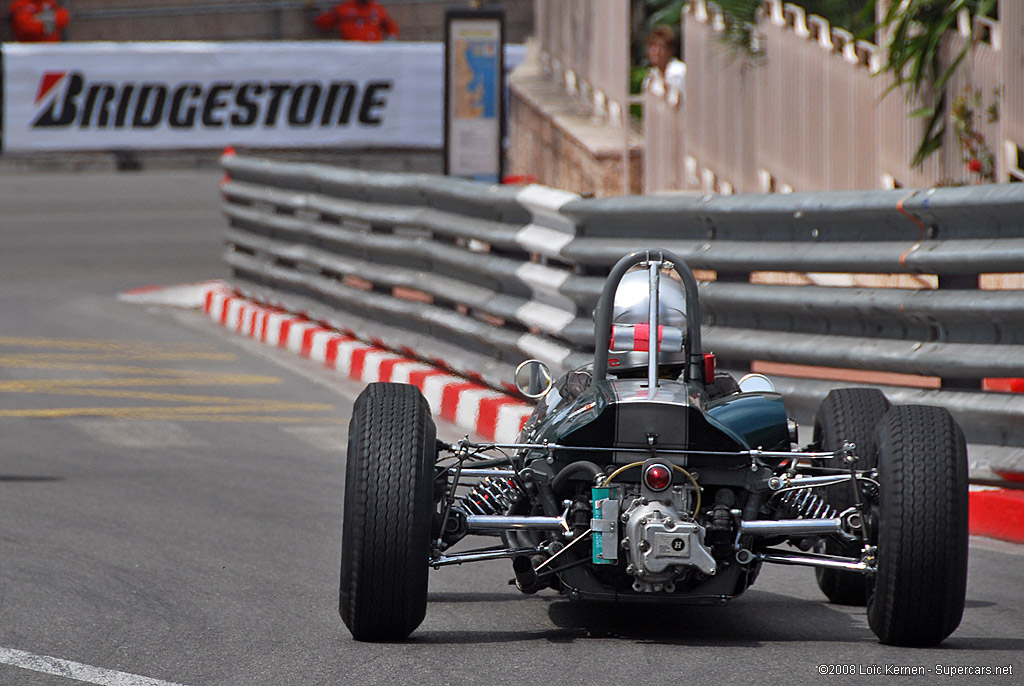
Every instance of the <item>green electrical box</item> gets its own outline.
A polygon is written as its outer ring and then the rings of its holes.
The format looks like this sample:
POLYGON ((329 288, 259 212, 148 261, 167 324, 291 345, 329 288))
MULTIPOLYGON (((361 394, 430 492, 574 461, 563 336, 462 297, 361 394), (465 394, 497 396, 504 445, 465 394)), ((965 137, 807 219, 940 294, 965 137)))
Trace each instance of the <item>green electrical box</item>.
POLYGON ((619 538, 618 532, 620 525, 619 519, 620 505, 617 488, 592 488, 593 517, 591 521, 592 541, 592 560, 594 564, 616 564, 618 560, 619 538))

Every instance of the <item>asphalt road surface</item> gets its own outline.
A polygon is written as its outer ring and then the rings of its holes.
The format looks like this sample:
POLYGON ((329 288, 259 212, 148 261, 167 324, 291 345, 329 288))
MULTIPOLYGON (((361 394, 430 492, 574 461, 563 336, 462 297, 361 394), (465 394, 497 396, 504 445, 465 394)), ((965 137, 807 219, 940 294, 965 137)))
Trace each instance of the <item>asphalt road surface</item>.
POLYGON ((898 677, 901 682, 1018 684, 1024 671, 1024 547, 973 539, 967 609, 961 628, 937 650, 880 647, 869 630, 862 610, 826 604, 807 569, 768 566, 752 590, 726 608, 615 608, 571 603, 548 592, 524 597, 510 587, 507 561, 432 571, 427 619, 407 643, 374 645, 353 642, 336 611, 346 424, 357 386, 327 377, 316 365, 226 334, 196 313, 118 302, 118 292, 155 283, 175 284, 226 276, 219 259, 224 221, 218 212, 217 173, 147 172, 142 174, 0 175, 0 684, 32 685, 389 684, 866 683, 893 681, 892 671, 921 668, 922 675, 898 677), (1007 668, 1011 676, 946 675, 945 668, 1007 668))

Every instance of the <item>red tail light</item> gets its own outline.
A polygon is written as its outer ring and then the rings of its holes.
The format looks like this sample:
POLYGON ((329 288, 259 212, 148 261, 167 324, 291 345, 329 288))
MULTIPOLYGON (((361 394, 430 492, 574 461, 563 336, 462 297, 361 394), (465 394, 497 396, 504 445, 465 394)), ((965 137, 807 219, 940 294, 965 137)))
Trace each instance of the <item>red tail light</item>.
POLYGON ((644 474, 644 481, 648 488, 653 491, 663 491, 671 484, 672 476, 669 467, 661 464, 651 464, 646 470, 644 474))
POLYGON ((704 381, 709 384, 714 382, 715 380, 716 359, 714 353, 704 353, 704 381))

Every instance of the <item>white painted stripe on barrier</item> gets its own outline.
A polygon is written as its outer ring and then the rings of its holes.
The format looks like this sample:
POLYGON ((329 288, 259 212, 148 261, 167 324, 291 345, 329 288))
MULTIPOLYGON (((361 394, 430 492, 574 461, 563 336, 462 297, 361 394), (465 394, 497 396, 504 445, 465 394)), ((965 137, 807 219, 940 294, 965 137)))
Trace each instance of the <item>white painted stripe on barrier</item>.
POLYGON ((337 348, 337 355, 335 365, 336 370, 346 375, 350 373, 353 352, 358 349, 365 349, 369 347, 363 342, 358 340, 348 340, 340 343, 337 348))
POLYGON ((214 298, 220 295, 228 295, 232 290, 226 287, 223 282, 215 282, 203 291, 203 301, 200 305, 200 307, 205 307, 206 303, 207 297, 214 298))
POLYGON ((304 337, 306 333, 312 329, 319 328, 317 324, 305 320, 295 319, 292 323, 289 328, 286 344, 287 350, 296 354, 301 354, 304 337))
POLYGON ((117 298, 120 301, 142 304, 162 305, 187 308, 204 309, 209 292, 216 290, 225 290, 224 282, 218 280, 168 286, 150 286, 135 288, 125 292, 118 293, 117 298))
POLYGON ((548 333, 560 333, 575 320, 575 313, 571 313, 559 308, 534 301, 529 301, 516 310, 516 318, 525 325, 537 328, 548 333))
POLYGON ((79 681, 98 686, 182 686, 181 684, 93 666, 49 656, 33 654, 24 651, 0 647, 0 663, 34 672, 53 675, 66 679, 79 681))
POLYGON ((571 349, 559 345, 533 334, 525 334, 517 340, 517 347, 527 356, 541 360, 554 367, 562 367, 571 353, 571 349))
POLYGON ((580 199, 580 196, 574 193, 537 184, 531 184, 520 190, 516 195, 517 202, 528 210, 534 215, 535 222, 542 219, 541 224, 574 236, 576 232, 575 222, 560 213, 561 208, 568 203, 580 199))
POLYGON ((536 263, 526 262, 516 269, 516 277, 531 289, 532 295, 534 300, 570 313, 574 316, 577 310, 576 305, 571 298, 562 294, 559 290, 569 278, 569 271, 557 269, 536 263))
POLYGON ((213 303, 210 307, 210 316, 218 320, 224 316, 224 311, 227 307, 227 304, 232 298, 237 297, 232 293, 219 293, 213 297, 213 303))
POLYGON ((250 337, 258 339, 261 335, 266 320, 272 311, 265 307, 259 306, 256 311, 256 315, 254 318, 252 330, 250 337))
POLYGON ((262 333, 265 322, 271 311, 261 307, 257 309, 256 315, 254 318, 252 330, 249 337, 259 339, 262 333))
POLYGON ((292 319, 291 315, 279 312, 273 312, 268 316, 267 321, 266 335, 265 342, 271 345, 277 346, 279 344, 282 322, 292 319))
POLYGON ((499 442, 512 442, 516 440, 524 417, 528 417, 534 409, 530 406, 521 404, 513 404, 509 403, 504 405, 499 408, 495 431, 495 440, 499 442))
POLYGON ((535 262, 525 262, 516 269, 516 276, 522 281, 533 289, 540 291, 553 292, 558 293, 558 289, 565 283, 569 276, 569 271, 555 268, 535 262))
POLYGON ((515 236, 516 243, 528 252, 540 254, 550 257, 560 257, 562 249, 572 241, 575 237, 559 230, 531 223, 522 228, 515 236))
POLYGON ((379 349, 375 349, 367 353, 364 357, 362 378, 363 382, 368 383, 380 381, 380 366, 383 361, 387 359, 402 359, 402 357, 388 351, 379 349))
POLYGON ((224 325, 225 327, 233 330, 237 330, 244 304, 244 301, 239 298, 231 298, 227 304, 227 314, 224 325))
POLYGON ((516 243, 528 252, 541 254, 551 257, 559 257, 562 249, 574 239, 573 235, 566 234, 562 231, 531 223, 516 233, 516 243))
POLYGON ((231 293, 227 291, 214 293, 208 313, 211 319, 219 321, 223 312, 224 305, 226 300, 231 297, 231 293))
POLYGON ((245 303, 242 309, 241 315, 241 325, 239 329, 240 333, 247 336, 251 336, 252 329, 254 325, 255 316, 259 308, 251 303, 245 303))
POLYGON ((327 343, 338 335, 329 330, 323 330, 313 333, 310 350, 309 359, 322 363, 326 362, 327 343))
POLYGON ((397 383, 410 383, 411 374, 418 371, 430 372, 437 368, 419 361, 409 360, 404 362, 397 364, 392 371, 391 381, 397 383))
POLYGON ((559 256, 561 251, 576 235, 575 222, 560 213, 560 208, 570 201, 579 199, 578 195, 569 192, 538 185, 529 185, 517 193, 517 202, 531 212, 533 221, 518 232, 516 238, 517 243, 527 251, 548 256, 559 256))
POLYGON ((441 409, 444 389, 448 385, 465 382, 465 380, 451 375, 438 375, 427 377, 421 390, 425 398, 432 409, 435 413, 439 413, 441 409))
POLYGON ((496 392, 486 388, 475 388, 461 391, 458 397, 455 416, 455 422, 458 426, 478 431, 478 426, 481 401, 487 398, 498 398, 502 396, 496 392))
POLYGON ((245 330, 243 332, 246 336, 251 337, 258 335, 259 330, 259 326, 262 316, 265 312, 265 308, 257 304, 251 304, 249 311, 249 319, 245 326, 245 330))

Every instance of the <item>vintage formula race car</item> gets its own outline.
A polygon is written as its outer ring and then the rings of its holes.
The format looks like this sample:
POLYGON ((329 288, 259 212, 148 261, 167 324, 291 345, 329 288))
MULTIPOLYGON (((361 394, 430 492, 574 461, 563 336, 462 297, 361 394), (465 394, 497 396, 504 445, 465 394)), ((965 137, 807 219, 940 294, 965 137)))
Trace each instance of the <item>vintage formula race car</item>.
POLYGON ((429 406, 415 386, 387 383, 372 384, 358 397, 349 429, 339 609, 345 623, 358 641, 397 640, 408 636, 425 618, 429 569, 483 560, 510 559, 516 586, 526 594, 549 588, 570 598, 604 601, 722 604, 740 595, 754 582, 764 563, 814 567, 821 590, 834 603, 866 605, 870 628, 884 644, 935 646, 955 630, 963 613, 967 571, 967 462, 964 435, 946 409, 929 406, 892 406, 880 391, 866 387, 831 390, 816 415, 812 443, 799 446, 796 426, 769 380, 755 375, 738 384, 729 375, 716 375, 713 355, 703 353, 697 282, 684 262, 666 250, 649 250, 626 255, 610 272, 595 313, 595 360, 553 382, 546 365, 530 360, 517 369, 517 386, 540 402, 514 443, 437 442, 429 406), (494 545, 452 548, 466 536, 490 536, 494 545))

